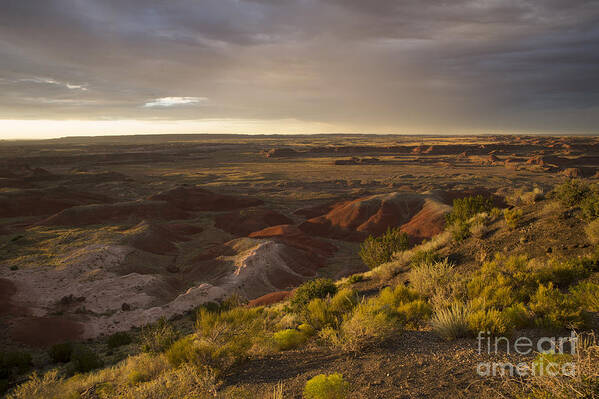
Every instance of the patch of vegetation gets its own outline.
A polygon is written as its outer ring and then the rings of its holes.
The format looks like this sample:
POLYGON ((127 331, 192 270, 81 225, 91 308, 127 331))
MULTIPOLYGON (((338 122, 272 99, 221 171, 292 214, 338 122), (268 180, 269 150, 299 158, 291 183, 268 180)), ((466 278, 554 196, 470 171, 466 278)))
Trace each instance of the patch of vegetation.
POLYGON ((441 337, 447 340, 452 340, 468 336, 471 334, 469 319, 470 314, 470 310, 468 306, 461 303, 454 303, 451 307, 437 310, 433 316, 431 323, 434 332, 441 337))
POLYGON ((328 375, 320 374, 307 381, 304 390, 304 398, 309 399, 344 399, 348 397, 349 393, 349 383, 344 380, 342 375, 338 373, 328 375))
POLYGON ((307 339, 306 335, 299 331, 294 329, 288 329, 277 332, 272 336, 279 350, 283 351, 297 348, 305 343, 307 339))
POLYGON ((563 205, 568 207, 579 206, 582 202, 591 192, 589 185, 579 179, 570 179, 563 183, 556 186, 552 193, 552 197, 560 201, 563 205))
POLYGON ((325 278, 320 278, 308 281, 299 286, 296 290, 290 301, 291 307, 297 310, 307 305, 312 299, 319 298, 324 298, 330 295, 334 295, 337 291, 337 287, 333 280, 325 278))
POLYGON ((71 363, 73 371, 83 373, 88 372, 94 370, 103 366, 103 362, 95 352, 89 348, 83 345, 77 345, 73 350, 71 357, 71 363))
POLYGON ((447 301, 451 301, 451 298, 457 289, 458 281, 458 276, 453 265, 446 258, 442 261, 438 261, 433 263, 424 263, 412 268, 408 274, 408 278, 411 287, 421 295, 432 300, 435 304, 440 305, 447 301))
POLYGON ((522 210, 517 208, 512 208, 514 209, 504 209, 503 213, 506 224, 510 229, 516 229, 518 226, 522 218, 523 214, 522 210))
POLYGON ((552 330, 569 329, 577 329, 583 326, 585 323, 583 316, 582 310, 573 297, 562 293, 554 287, 551 282, 546 285, 540 285, 531 300, 530 307, 535 315, 535 321, 538 326, 552 330))
POLYGON ((348 278, 348 282, 351 284, 355 284, 364 280, 365 279, 363 274, 353 274, 348 278))
POLYGON ((166 319, 162 318, 160 320, 153 324, 142 328, 139 338, 139 345, 142 352, 154 353, 154 354, 163 352, 169 348, 177 339, 178 335, 171 324, 166 319))
POLYGON ((407 234, 398 228, 389 229, 383 234, 377 237, 369 236, 361 245, 359 255, 366 266, 372 269, 384 263, 391 262, 394 252, 404 251, 410 248, 409 238, 407 234))
POLYGON ((32 359, 31 355, 27 352, 23 351, 9 351, 7 352, 0 352, 0 379, 7 379, 15 373, 18 374, 23 374, 31 368, 32 364, 32 359))
POLYGON ((49 350, 48 353, 53 362, 58 363, 65 363, 70 362, 74 347, 73 344, 66 342, 68 343, 62 343, 53 345, 49 350))
POLYGON ((453 201, 453 208, 451 212, 445 216, 448 226, 457 222, 466 222, 478 214, 491 211, 492 207, 492 202, 490 198, 479 195, 455 199, 453 201))
POLYGON ((588 223, 588 224, 584 229, 585 232, 587 237, 591 243, 595 244, 599 244, 599 218, 588 223))
POLYGON ((125 332, 118 332, 114 334, 113 334, 108 338, 107 343, 108 347, 111 348, 116 348, 121 346, 130 344, 132 341, 131 337, 125 332))

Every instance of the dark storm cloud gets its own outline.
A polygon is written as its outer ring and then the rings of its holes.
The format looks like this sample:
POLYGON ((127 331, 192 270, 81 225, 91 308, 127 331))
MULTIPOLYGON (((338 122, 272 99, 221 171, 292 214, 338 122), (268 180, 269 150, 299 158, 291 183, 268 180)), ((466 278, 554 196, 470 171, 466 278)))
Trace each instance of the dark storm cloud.
POLYGON ((286 118, 368 128, 457 130, 461 129, 598 131, 599 115, 599 1, 429 0, 378 0, 46 0, 42 1, 4 0, 0 14, 0 118, 13 119, 43 118, 188 119, 222 118, 245 119, 275 119, 286 118))

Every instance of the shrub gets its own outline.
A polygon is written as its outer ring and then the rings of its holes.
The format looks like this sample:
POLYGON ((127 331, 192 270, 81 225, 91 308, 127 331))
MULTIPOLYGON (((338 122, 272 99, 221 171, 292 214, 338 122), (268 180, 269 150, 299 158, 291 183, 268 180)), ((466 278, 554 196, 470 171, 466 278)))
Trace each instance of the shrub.
POLYGON ((286 351, 284 350, 294 349, 302 345, 306 342, 307 338, 304 334, 297 330, 293 329, 288 329, 279 331, 274 334, 273 338, 279 350, 286 351))
POLYGON ((406 325, 414 328, 418 328, 424 325, 427 320, 429 320, 433 312, 431 305, 424 301, 421 299, 405 303, 404 303, 397 307, 397 311, 404 321, 406 325))
POLYGON ((239 307, 221 312, 211 312, 204 309, 199 309, 196 320, 196 337, 192 353, 193 364, 207 366, 216 371, 223 371, 247 357, 250 349, 254 343, 263 338, 264 334, 264 324, 261 308, 249 308, 239 307))
POLYGON ((515 229, 518 225, 519 224, 523 214, 522 210, 514 208, 515 209, 504 209, 503 213, 506 224, 510 229, 515 229))
POLYGON ((380 340, 386 339, 392 334, 400 330, 402 326, 400 317, 396 310, 386 306, 382 306, 378 303, 377 298, 372 298, 366 302, 358 305, 349 317, 345 319, 341 325, 338 336, 332 335, 334 345, 339 346, 343 349, 352 351, 360 349, 369 342, 375 339, 380 340))
POLYGON ((446 296, 450 295, 449 291, 456 282, 458 277, 453 265, 446 259, 442 261, 431 263, 423 263, 411 269, 408 275, 408 279, 411 285, 417 292, 426 297, 430 298, 437 294, 446 296))
POLYGON ((297 288, 290 301, 291 305, 296 311, 305 306, 313 299, 318 298, 324 298, 330 295, 334 295, 337 291, 337 287, 333 281, 333 280, 325 278, 319 278, 304 283, 297 288))
POLYGON ((362 274, 354 274, 349 277, 348 282, 351 284, 355 284, 359 282, 364 281, 364 275, 362 274))
POLYGON ((58 363, 66 363, 70 361, 73 350, 73 345, 70 343, 62 343, 53 345, 49 350, 48 353, 53 362, 58 363))
POLYGON ((413 289, 407 287, 403 285, 398 285, 394 288, 386 287, 382 289, 377 297, 371 299, 371 301, 380 307, 385 307, 396 308, 401 305, 410 302, 421 299, 420 295, 413 289))
POLYGON ((89 348, 82 345, 77 345, 73 350, 71 357, 73 371, 84 373, 98 368, 103 366, 103 362, 94 351, 89 348))
POLYGON ((10 377, 14 372, 21 374, 29 370, 32 365, 32 359, 31 355, 27 352, 23 351, 10 351, 8 352, 0 352, 0 379, 6 379, 10 377))
POLYGON ((471 331, 475 334, 482 332, 488 332, 489 334, 497 336, 505 333, 509 329, 502 313, 495 309, 491 308, 489 309, 479 309, 468 314, 468 325, 471 331))
POLYGON ((580 205, 581 203, 590 192, 591 191, 589 185, 585 183, 578 179, 571 179, 555 187, 552 194, 558 200, 565 206, 570 207, 580 205))
POLYGON ((462 241, 470 237, 470 225, 467 221, 459 220, 455 220, 452 224, 448 225, 448 230, 451 234, 453 239, 458 242, 462 241))
POLYGON ((194 351, 194 344, 192 336, 187 336, 180 339, 173 343, 169 349, 164 353, 168 361, 173 367, 177 367, 183 363, 191 361, 195 358, 193 357, 194 351))
POLYGON ((160 353, 166 350, 177 340, 178 336, 172 325, 163 318, 151 325, 142 328, 141 333, 139 338, 140 348, 143 352, 154 353, 160 353))
POLYGON ((344 380, 342 375, 338 373, 335 373, 327 376, 323 374, 315 376, 306 383, 304 390, 304 397, 307 399, 346 399, 349 393, 349 383, 344 380))
POLYGON ((408 235, 400 230, 399 228, 389 228, 386 232, 380 236, 376 237, 370 236, 362 243, 359 254, 365 265, 372 269, 384 263, 390 262, 394 253, 400 251, 408 250, 410 246, 408 235))
POLYGON ((303 323, 297 327, 298 330, 306 336, 309 337, 315 334, 315 329, 310 326, 309 324, 303 323))
POLYGON ((449 226, 457 222, 466 222, 479 213, 488 212, 492 209, 492 202, 490 198, 487 198, 481 195, 476 195, 463 198, 453 199, 453 209, 446 217, 446 221, 449 226))
POLYGON ((330 300, 329 304, 329 308, 330 312, 338 316, 348 313, 357 305, 358 301, 358 297, 355 291, 349 288, 345 288, 336 293, 330 300))
POLYGON ((117 332, 109 337, 107 341, 107 344, 109 348, 114 348, 130 344, 132 341, 131 337, 125 332, 117 332))
POLYGON ((470 225, 469 230, 470 235, 476 238, 481 238, 487 233, 488 229, 484 222, 482 221, 475 221, 470 225))
POLYGON ((523 303, 515 303, 515 304, 505 308, 502 312, 502 316, 506 324, 507 330, 521 329, 527 327, 530 323, 531 316, 530 312, 523 303))
POLYGON ((592 221, 584 228, 584 230, 590 242, 594 244, 599 244, 599 219, 596 219, 592 221))
POLYGON ((468 321, 470 311, 469 306, 459 303, 454 303, 451 307, 437 310, 432 318, 431 323, 434 332, 444 339, 449 340, 469 336, 470 328, 468 321))
POLYGON ((531 299, 530 307, 535 315, 535 323, 540 327, 557 330, 567 328, 578 328, 584 325, 585 321, 583 317, 582 310, 571 296, 562 294, 558 289, 555 288, 551 282, 546 285, 541 284, 534 295, 531 299))
POLYGON ((584 259, 572 259, 563 261, 552 260, 543 268, 535 271, 535 277, 540 282, 550 282, 559 287, 566 287, 588 276, 590 272, 584 263, 584 259))
POLYGON ((599 285, 589 281, 583 281, 577 285, 570 288, 570 292, 574 299, 578 304, 582 308, 588 311, 593 312, 599 312, 599 285))
POLYGON ((435 263, 441 261, 442 257, 438 253, 436 250, 431 249, 429 250, 419 250, 414 253, 410 260, 410 265, 418 265, 424 263, 435 263))

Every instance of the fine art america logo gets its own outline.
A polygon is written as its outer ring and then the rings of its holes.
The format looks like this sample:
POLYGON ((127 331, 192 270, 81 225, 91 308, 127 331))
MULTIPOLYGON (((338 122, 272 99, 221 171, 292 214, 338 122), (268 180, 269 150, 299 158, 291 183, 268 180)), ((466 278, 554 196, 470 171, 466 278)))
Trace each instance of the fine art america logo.
POLYGON ((576 353, 578 337, 574 331, 568 337, 541 337, 535 343, 532 339, 523 336, 515 339, 511 342, 507 337, 493 337, 487 332, 478 332, 478 354, 486 353, 490 355, 498 355, 500 350, 503 354, 529 355, 534 352, 540 353, 533 361, 516 363, 508 362, 480 362, 477 366, 477 374, 484 377, 507 376, 513 377, 542 376, 554 377, 559 376, 574 376, 576 372, 576 364, 573 359, 576 353))

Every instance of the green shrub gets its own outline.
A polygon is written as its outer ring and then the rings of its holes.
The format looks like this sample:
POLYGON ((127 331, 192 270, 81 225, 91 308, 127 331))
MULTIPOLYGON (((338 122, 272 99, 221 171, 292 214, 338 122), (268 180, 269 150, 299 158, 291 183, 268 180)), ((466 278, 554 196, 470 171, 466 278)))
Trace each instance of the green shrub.
POLYGON ((554 198, 560 201, 564 206, 571 207, 580 205, 584 199, 588 196, 591 190, 589 185, 578 179, 571 179, 555 187, 552 194, 554 198))
POLYGON ((297 311, 308 304, 312 299, 319 298, 324 298, 330 295, 335 295, 337 292, 337 287, 333 280, 325 278, 318 278, 304 283, 297 288, 290 301, 291 306, 297 311))
POLYGON ((192 336, 187 336, 180 339, 173 343, 169 349, 164 353, 168 361, 173 367, 177 367, 183 363, 189 362, 194 359, 194 341, 192 336))
POLYGON ((348 313, 356 306, 358 302, 358 298, 357 294, 353 289, 349 288, 345 288, 336 293, 330 300, 329 305, 330 312, 336 315, 340 316, 344 314, 348 313))
POLYGON ((440 256, 436 250, 417 250, 414 254, 410 260, 410 265, 419 265, 425 263, 430 264, 442 261, 443 258, 440 256))
POLYGON ((581 308, 572 296, 563 294, 550 283, 546 285, 540 284, 535 294, 531 299, 530 307, 535 316, 535 323, 540 327, 557 330, 566 328, 570 329, 579 328, 585 324, 585 320, 581 308))
POLYGON ((125 332, 118 332, 108 337, 107 344, 109 348, 114 348, 130 344, 132 341, 131 337, 125 332))
POLYGON ((143 372, 138 370, 132 370, 127 376, 127 380, 130 385, 136 385, 150 380, 150 376, 143 372))
POLYGON ((433 316, 431 323, 434 332, 441 337, 447 340, 452 340, 458 338, 465 337, 470 335, 470 326, 468 320, 470 312, 469 306, 459 303, 454 303, 451 307, 437 310, 433 316))
POLYGON ((512 330, 525 328, 530 325, 531 316, 530 312, 523 303, 516 303, 512 305, 503 309, 502 312, 502 316, 506 324, 507 330, 512 330))
POLYGON ((0 379, 7 379, 15 372, 18 374, 22 374, 31 368, 32 364, 32 359, 31 355, 27 352, 23 351, 10 351, 8 352, 0 352, 0 379))
POLYGON ((451 212, 446 215, 446 221, 449 226, 457 222, 466 222, 477 214, 491 211, 492 207, 492 203, 491 199, 478 194, 477 196, 471 196, 463 198, 453 199, 453 208, 451 212))
POLYGON ((309 399, 344 399, 348 397, 349 393, 349 383, 344 380, 342 375, 338 373, 335 373, 328 376, 323 374, 315 376, 306 383, 304 390, 304 398, 309 399))
POLYGON ((580 205, 583 215, 587 220, 591 221, 599 218, 599 191, 597 190, 597 186, 593 186, 592 189, 582 201, 580 205))
POLYGON ((349 277, 348 282, 351 284, 355 284, 359 282, 364 281, 364 275, 362 274, 354 274, 349 277))
POLYGON ((522 217, 523 213, 521 209, 513 208, 515 209, 504 209, 503 213, 506 224, 510 229, 514 229, 518 227, 519 224, 522 217))
POLYGON ((389 228, 386 232, 380 236, 376 237, 370 236, 361 244, 359 255, 366 266, 372 269, 384 263, 390 262, 394 253, 397 252, 406 250, 410 248, 409 238, 407 234, 398 228, 389 228))
POLYGON ((49 350, 48 353, 53 362, 58 363, 66 363, 70 361, 73 350, 73 344, 66 342, 68 343, 62 343, 53 345, 49 350))
POLYGON ((140 348, 143 352, 154 353, 161 353, 168 349, 177 339, 178 335, 170 323, 163 318, 151 325, 143 327, 139 339, 140 348))
POLYGON ((315 329, 311 326, 309 324, 303 323, 304 324, 300 324, 297 328, 299 331, 308 337, 309 337, 315 334, 315 329))
POLYGON ((562 261, 553 259, 545 267, 535 271, 534 274, 536 278, 539 282, 546 283, 550 282, 559 287, 566 287, 586 277, 591 273, 584 263, 584 259, 571 259, 562 261))
POLYGON ((421 297, 418 292, 411 288, 402 285, 398 285, 393 288, 387 287, 382 289, 377 297, 371 299, 371 301, 380 307, 385 307, 396 308, 406 303, 421 299, 421 297))
POLYGON ((73 350, 71 357, 72 366, 74 371, 84 373, 99 368, 103 366, 103 362, 94 351, 87 347, 82 345, 77 345, 73 350))
POLYGON ((301 332, 297 330, 293 329, 287 329, 274 333, 273 338, 279 350, 286 351, 284 350, 294 349, 304 344, 308 337, 301 332))
POLYGON ((587 311, 594 312, 599 312, 599 285, 589 281, 583 281, 577 285, 570 288, 570 292, 572 296, 579 306, 587 311))
POLYGON ((305 308, 303 312, 303 317, 308 324, 316 330, 319 330, 327 326, 331 326, 336 327, 338 320, 330 310, 328 302, 320 298, 315 298, 305 308))
POLYGON ((433 312, 432 306, 423 300, 420 299, 398 305, 397 310, 398 313, 402 318, 407 326, 414 328, 418 328, 424 326, 425 324, 430 318, 433 312))
POLYGON ((488 309, 481 309, 473 311, 468 314, 468 325, 470 329, 475 335, 481 332, 487 332, 492 335, 498 336, 503 334, 508 330, 508 326, 502 313, 495 309, 492 308, 488 309))
POLYGON ((248 352, 254 343, 265 338, 263 314, 261 308, 253 308, 237 307, 226 311, 218 312, 211 312, 201 308, 198 312, 196 319, 196 337, 194 344, 192 358, 194 364, 208 367, 217 371, 223 371, 242 360, 247 358, 248 352))
POLYGON ((335 341, 331 342, 336 346, 340 346, 343 349, 352 351, 360 349, 373 340, 381 341, 386 339, 394 333, 398 332, 402 327, 402 323, 401 318, 395 309, 388 306, 383 306, 378 302, 377 298, 373 298, 363 303, 360 303, 346 319, 341 323, 339 334, 336 336, 331 334, 335 341))
POLYGON ((470 224, 466 221, 458 220, 447 226, 448 230, 451 234, 453 239, 458 242, 460 242, 470 237, 471 232, 470 231, 470 224))
POLYGON ((591 243, 595 244, 599 244, 599 218, 588 223, 588 224, 584 229, 585 232, 587 237, 591 243))

